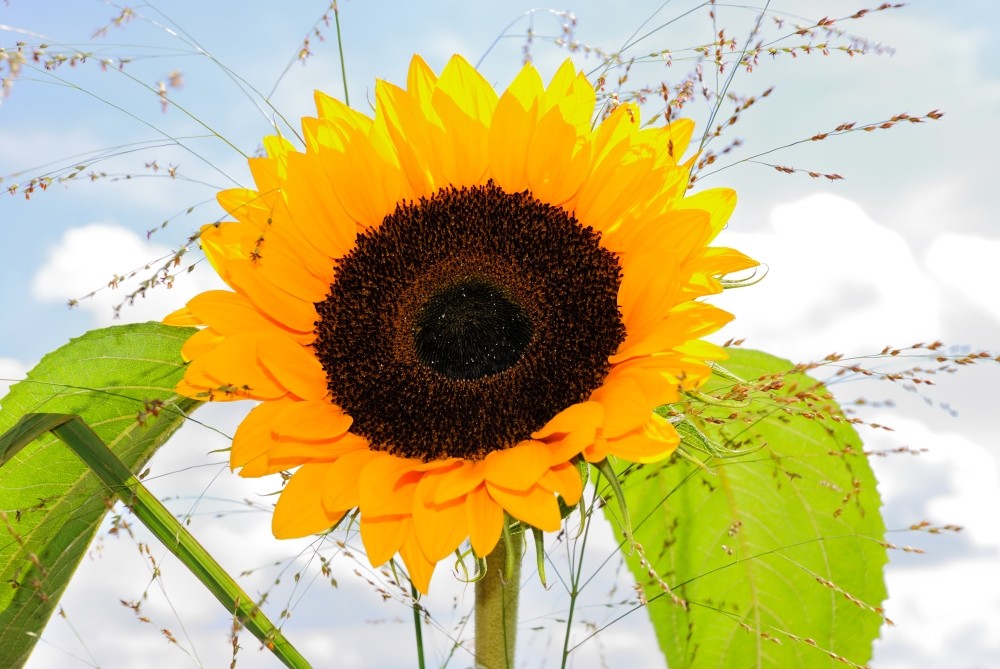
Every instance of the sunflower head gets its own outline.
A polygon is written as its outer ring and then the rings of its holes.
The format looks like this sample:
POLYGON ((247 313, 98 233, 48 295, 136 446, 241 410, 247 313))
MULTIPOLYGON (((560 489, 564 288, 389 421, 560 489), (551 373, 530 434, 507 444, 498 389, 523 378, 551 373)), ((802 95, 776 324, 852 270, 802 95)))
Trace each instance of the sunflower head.
POLYGON ((463 58, 454 56, 439 75, 414 56, 405 88, 378 81, 374 119, 317 92, 318 117, 303 119, 304 150, 274 136, 265 140, 267 156, 249 161, 256 188, 222 191, 218 200, 235 221, 203 227, 200 241, 212 265, 232 290, 204 292, 165 320, 170 324, 203 326, 183 346, 188 366, 179 392, 207 400, 258 400, 232 440, 231 465, 246 477, 296 469, 281 494, 272 521, 276 537, 296 537, 324 531, 358 508, 362 541, 374 566, 400 555, 416 588, 426 593, 435 564, 467 540, 480 557, 493 551, 508 516, 547 532, 561 526, 560 501, 572 507, 583 492, 576 461, 599 462, 610 456, 649 463, 671 455, 680 440, 674 428, 651 410, 702 384, 722 349, 701 340, 731 318, 699 298, 721 291, 720 276, 757 264, 735 250, 708 246, 734 209, 734 192, 721 189, 686 196, 690 163, 681 161, 694 126, 684 119, 660 128, 640 128, 637 107, 621 104, 594 128, 596 90, 567 61, 546 86, 529 64, 499 96, 463 58))

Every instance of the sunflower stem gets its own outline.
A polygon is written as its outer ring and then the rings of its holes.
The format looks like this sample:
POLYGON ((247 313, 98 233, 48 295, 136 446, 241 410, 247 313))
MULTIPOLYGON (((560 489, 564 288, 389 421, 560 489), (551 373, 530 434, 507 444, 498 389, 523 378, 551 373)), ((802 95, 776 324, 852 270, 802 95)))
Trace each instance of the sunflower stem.
POLYGON ((521 565, 523 554, 523 529, 518 526, 509 532, 505 531, 504 537, 486 558, 486 573, 475 585, 475 652, 476 666, 485 669, 512 669, 514 664, 521 565))

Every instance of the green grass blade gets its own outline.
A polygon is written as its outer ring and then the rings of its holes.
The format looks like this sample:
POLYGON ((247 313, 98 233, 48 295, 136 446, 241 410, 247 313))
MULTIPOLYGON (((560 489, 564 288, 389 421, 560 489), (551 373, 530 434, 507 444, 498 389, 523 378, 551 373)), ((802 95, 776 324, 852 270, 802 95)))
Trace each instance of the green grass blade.
MULTIPOLYGON (((52 413, 80 415, 128 468, 137 473, 200 403, 177 395, 173 389, 185 370, 179 350, 193 330, 148 323, 113 327, 89 332, 47 355, 0 400, 0 434, 14 428, 27 413, 52 413)), ((8 449, 0 451, 0 562, 0 661, 0 667, 20 667, 25 663, 108 510, 106 489, 77 456, 60 444, 49 432, 15 452, 8 449)))
POLYGON ((27 414, 12 430, 0 437, 0 453, 6 458, 50 430, 73 451, 101 480, 108 490, 129 506, 133 513, 206 587, 219 601, 230 612, 287 666, 293 669, 307 669, 310 665, 285 638, 281 632, 260 610, 254 602, 181 524, 107 447, 100 438, 80 417, 61 414, 27 414))

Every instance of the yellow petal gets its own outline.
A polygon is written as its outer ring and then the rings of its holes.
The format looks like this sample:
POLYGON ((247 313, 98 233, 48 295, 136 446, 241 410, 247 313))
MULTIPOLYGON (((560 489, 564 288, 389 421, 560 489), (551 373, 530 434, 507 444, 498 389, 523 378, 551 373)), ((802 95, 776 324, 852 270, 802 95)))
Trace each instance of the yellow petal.
POLYGON ((726 188, 714 188, 681 199, 676 205, 678 209, 700 209, 708 212, 710 216, 710 223, 712 230, 712 239, 724 228, 736 205, 736 192, 726 188))
POLYGON ((416 197, 428 197, 439 188, 448 184, 442 182, 442 170, 437 148, 443 130, 437 126, 429 123, 417 101, 405 91, 387 82, 379 81, 376 86, 376 121, 384 125, 384 131, 392 140, 403 170, 416 197))
POLYGON ((498 98, 494 89, 479 72, 460 55, 453 55, 437 80, 437 90, 451 98, 460 110, 471 119, 485 126, 490 124, 498 98))
POLYGON ((486 175, 489 164, 488 128, 497 100, 496 93, 475 69, 459 56, 451 58, 443 71, 431 98, 433 110, 447 129, 446 141, 440 148, 444 178, 453 185, 466 185, 480 183, 486 175))
POLYGON ((488 141, 491 175, 499 186, 509 192, 521 192, 529 187, 526 160, 531 144, 537 114, 538 96, 541 92, 541 79, 533 67, 526 65, 515 80, 498 101, 489 130, 488 141))
POLYGON ((408 72, 407 83, 407 92, 411 94, 420 104, 426 107, 430 107, 430 100, 437 83, 437 76, 420 56, 414 55, 411 61, 408 72))
POLYGON ((666 136, 667 148, 666 155, 670 157, 675 164, 679 163, 686 152, 695 128, 694 122, 689 119, 676 119, 666 124, 661 131, 666 136))
POLYGON ((320 119, 332 121, 350 126, 356 129, 367 131, 371 126, 372 122, 371 118, 349 106, 339 100, 320 91, 314 91, 314 100, 317 110, 320 119))

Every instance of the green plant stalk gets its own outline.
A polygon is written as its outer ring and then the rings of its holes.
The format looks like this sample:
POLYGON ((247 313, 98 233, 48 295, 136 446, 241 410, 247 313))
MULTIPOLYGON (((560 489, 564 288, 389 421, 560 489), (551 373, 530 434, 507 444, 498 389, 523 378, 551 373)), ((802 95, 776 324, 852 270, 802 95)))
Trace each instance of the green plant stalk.
POLYGON ((339 18, 339 8, 334 1, 333 5, 338 47, 339 53, 342 77, 344 88, 344 101, 345 105, 349 106, 348 82, 346 71, 346 66, 344 58, 342 33, 339 18))
POLYGON ((513 669, 515 652, 521 565, 524 547, 522 528, 506 532, 496 547, 486 558, 486 572, 475 586, 475 665, 484 669, 513 669))
POLYGON ((423 643, 422 630, 422 624, 420 614, 421 608, 418 602, 418 598, 419 594, 415 587, 411 585, 411 595, 413 598, 413 603, 412 607, 413 613, 416 641, 418 665, 418 669, 425 669, 425 664, 423 643))
POLYGON ((290 669, 309 669, 310 665, 286 639, 242 589, 180 523, 113 453, 93 430, 79 416, 64 414, 36 414, 27 414, 13 427, 0 437, 0 467, 25 446, 49 431, 69 446, 100 479, 111 493, 118 496, 144 525, 157 537, 254 636, 290 669))

